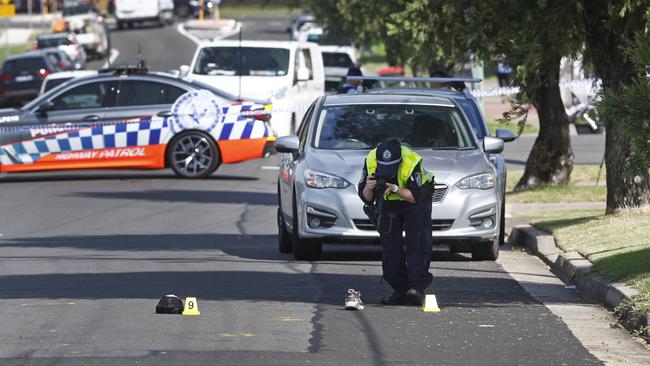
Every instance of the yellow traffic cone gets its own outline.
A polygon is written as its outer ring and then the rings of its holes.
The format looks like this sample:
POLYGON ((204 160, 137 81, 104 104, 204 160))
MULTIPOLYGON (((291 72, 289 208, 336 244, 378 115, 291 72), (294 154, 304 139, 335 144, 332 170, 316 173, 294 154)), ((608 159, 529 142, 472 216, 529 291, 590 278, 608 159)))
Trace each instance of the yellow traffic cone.
POLYGON ((196 316, 200 315, 200 312, 198 308, 198 303, 196 298, 194 297, 187 297, 184 304, 184 310, 181 315, 196 316))
POLYGON ((439 312, 441 311, 437 303, 436 296, 432 294, 429 294, 425 295, 424 303, 421 310, 424 312, 439 312))

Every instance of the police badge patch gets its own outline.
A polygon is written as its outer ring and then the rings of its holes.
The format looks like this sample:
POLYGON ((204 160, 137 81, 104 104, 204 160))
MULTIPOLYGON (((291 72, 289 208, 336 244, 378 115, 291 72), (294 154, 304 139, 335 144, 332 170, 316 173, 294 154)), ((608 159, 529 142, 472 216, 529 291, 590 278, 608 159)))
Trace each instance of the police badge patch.
POLYGON ((421 187, 422 185, 422 175, 418 173, 416 174, 415 175, 415 181, 417 185, 421 187))
POLYGON ((172 113, 172 129, 177 132, 187 129, 198 129, 208 132, 212 131, 223 118, 223 113, 222 109, 214 95, 207 90, 189 91, 182 95, 176 100, 171 109, 172 113))
POLYGON ((386 150, 384 151, 382 156, 385 161, 389 161, 391 159, 392 155, 390 151, 388 150, 386 150))

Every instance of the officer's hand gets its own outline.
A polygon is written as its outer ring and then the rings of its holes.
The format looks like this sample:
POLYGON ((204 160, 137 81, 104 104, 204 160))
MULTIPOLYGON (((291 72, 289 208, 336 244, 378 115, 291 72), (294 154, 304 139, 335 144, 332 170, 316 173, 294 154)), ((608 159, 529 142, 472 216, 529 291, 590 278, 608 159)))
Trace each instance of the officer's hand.
POLYGON ((376 177, 371 175, 366 177, 366 189, 372 191, 375 189, 377 182, 376 177))
POLYGON ((386 184, 386 188, 384 194, 384 196, 388 195, 390 193, 394 193, 394 186, 397 186, 395 185, 387 182, 386 184))

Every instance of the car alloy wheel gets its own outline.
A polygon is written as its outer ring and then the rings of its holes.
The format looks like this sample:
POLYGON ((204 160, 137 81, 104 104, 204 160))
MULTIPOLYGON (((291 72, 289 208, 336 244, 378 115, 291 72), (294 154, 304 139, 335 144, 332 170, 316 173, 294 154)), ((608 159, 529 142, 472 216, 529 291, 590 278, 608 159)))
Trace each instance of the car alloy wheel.
POLYGON ((212 139, 206 135, 200 132, 190 132, 177 136, 170 145, 169 152, 169 163, 176 174, 182 177, 189 178, 201 178, 206 177, 212 173, 218 167, 219 161, 219 153, 216 145, 212 139))

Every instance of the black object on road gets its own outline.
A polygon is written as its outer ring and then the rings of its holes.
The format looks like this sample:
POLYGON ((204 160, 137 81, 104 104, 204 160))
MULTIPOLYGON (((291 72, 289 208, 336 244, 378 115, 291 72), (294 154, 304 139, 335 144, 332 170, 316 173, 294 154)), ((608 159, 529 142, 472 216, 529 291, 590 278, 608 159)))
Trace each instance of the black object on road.
POLYGON ((161 314, 182 314, 184 307, 183 301, 180 297, 170 294, 171 295, 166 295, 161 298, 156 307, 156 313, 161 314))

